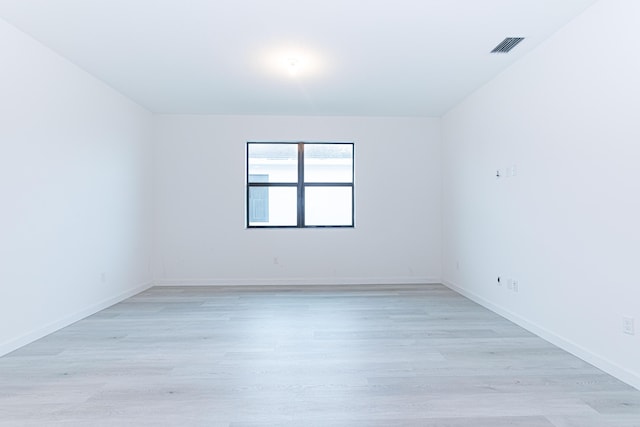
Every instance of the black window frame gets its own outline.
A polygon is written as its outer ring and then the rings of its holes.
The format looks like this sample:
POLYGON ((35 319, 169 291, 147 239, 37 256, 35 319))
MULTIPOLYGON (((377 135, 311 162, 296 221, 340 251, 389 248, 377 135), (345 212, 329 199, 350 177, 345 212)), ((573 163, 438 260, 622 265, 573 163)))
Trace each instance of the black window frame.
POLYGON ((355 146, 354 142, 311 142, 307 141, 291 142, 259 142, 251 141, 246 143, 246 167, 245 180, 246 178, 245 224, 246 228, 258 229, 293 228, 355 228, 355 188, 354 184, 355 176, 355 146), (250 182, 249 175, 249 146, 253 144, 277 145, 286 144, 297 145, 297 182, 250 182), (250 188, 263 188, 265 187, 296 187, 297 191, 297 225, 250 225, 250 188), (305 187, 351 187, 351 225, 305 225, 305 187), (304 182, 304 149, 305 145, 321 145, 319 144, 336 145, 351 145, 351 182, 304 182))

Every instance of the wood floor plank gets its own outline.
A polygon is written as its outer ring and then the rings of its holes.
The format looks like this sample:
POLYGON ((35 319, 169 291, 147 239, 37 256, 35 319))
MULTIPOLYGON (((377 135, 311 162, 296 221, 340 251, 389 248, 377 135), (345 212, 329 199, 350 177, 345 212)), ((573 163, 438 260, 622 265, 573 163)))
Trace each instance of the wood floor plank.
POLYGON ((284 426, 517 427, 640 427, 640 392, 440 285, 375 286, 155 287, 0 358, 0 426, 216 426, 233 427, 284 426))

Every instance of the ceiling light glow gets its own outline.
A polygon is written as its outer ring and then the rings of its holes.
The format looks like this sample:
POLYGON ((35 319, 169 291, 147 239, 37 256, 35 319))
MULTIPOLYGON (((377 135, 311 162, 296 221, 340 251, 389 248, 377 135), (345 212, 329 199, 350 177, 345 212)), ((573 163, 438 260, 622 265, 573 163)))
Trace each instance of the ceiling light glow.
POLYGON ((297 76, 300 69, 300 61, 295 57, 291 57, 287 59, 286 65, 289 75, 293 76, 293 77, 297 76))
POLYGON ((261 67, 272 75, 289 78, 311 78, 323 74, 326 70, 326 64, 317 53, 301 49, 288 49, 274 49, 263 52, 260 59, 261 67))

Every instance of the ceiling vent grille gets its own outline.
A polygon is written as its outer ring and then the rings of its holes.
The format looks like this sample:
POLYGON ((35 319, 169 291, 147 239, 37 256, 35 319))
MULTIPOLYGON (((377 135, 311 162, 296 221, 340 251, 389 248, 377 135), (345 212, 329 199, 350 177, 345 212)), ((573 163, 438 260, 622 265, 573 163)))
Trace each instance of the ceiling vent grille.
POLYGON ((490 53, 508 53, 525 38, 523 37, 507 37, 493 49, 490 53))

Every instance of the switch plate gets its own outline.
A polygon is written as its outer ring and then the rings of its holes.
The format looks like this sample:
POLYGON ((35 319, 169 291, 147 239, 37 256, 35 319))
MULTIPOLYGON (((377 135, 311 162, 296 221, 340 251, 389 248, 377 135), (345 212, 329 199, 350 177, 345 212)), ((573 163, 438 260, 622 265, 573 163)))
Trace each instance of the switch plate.
POLYGON ((635 331, 634 318, 625 316, 624 318, 623 316, 623 332, 626 334, 631 335, 635 335, 635 331))

